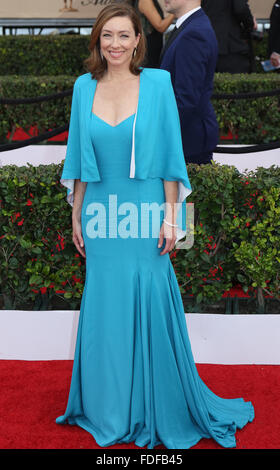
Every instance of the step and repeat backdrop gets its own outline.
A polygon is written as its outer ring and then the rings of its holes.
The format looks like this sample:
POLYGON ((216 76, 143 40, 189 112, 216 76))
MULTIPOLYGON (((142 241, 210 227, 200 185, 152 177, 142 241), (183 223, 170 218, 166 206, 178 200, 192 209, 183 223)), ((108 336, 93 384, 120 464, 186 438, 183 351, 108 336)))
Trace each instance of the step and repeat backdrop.
MULTIPOLYGON (((112 2, 112 0, 28 0, 1 0, 0 5, 0 19, 3 18, 53 18, 96 18, 101 9, 112 2)), ((249 4, 254 15, 258 19, 265 19, 269 18, 271 10, 275 0, 249 0, 249 4)), ((164 0, 160 0, 160 3, 164 10, 164 0)))

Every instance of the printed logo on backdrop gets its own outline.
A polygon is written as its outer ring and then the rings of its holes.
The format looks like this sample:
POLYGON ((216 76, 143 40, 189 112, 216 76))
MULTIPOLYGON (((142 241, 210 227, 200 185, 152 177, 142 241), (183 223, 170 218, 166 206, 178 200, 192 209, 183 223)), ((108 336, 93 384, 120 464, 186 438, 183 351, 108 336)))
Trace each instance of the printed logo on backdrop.
POLYGON ((58 10, 61 12, 77 12, 78 10, 79 9, 73 8, 73 1, 71 0, 64 0, 64 6, 58 10), (68 5, 69 3, 69 7, 68 5))
MULTIPOLYGON (((84 19, 88 20, 97 18, 98 15, 102 9, 113 2, 113 0, 49 0, 45 1, 41 0, 0 0, 0 19, 23 19, 24 21, 30 19, 78 19, 84 19)), ((163 8, 164 0, 158 0, 163 8)))
POLYGON ((81 6, 85 6, 92 5, 97 6, 95 5, 100 5, 104 6, 109 4, 113 2, 113 0, 84 0, 86 1, 81 1, 81 6))
POLYGON ((112 0, 79 0, 81 1, 75 0, 63 0, 63 7, 58 10, 61 12, 65 12, 63 13, 72 12, 77 12, 80 10, 74 6, 73 3, 80 4, 76 6, 85 7, 86 7, 90 5, 97 6, 104 6, 108 4, 112 3, 112 0))
MULTIPOLYGON (((46 1, 38 0, 0 0, 0 18, 3 19, 8 18, 13 19, 17 18, 28 19, 37 18, 35 19, 52 18, 73 18, 77 19, 81 18, 88 19, 97 17, 102 8, 111 3, 112 3, 112 0, 50 0, 46 1)), ((255 17, 264 19, 269 18, 275 0, 249 0, 249 2, 251 9, 254 13, 255 17)), ((164 12, 166 12, 164 0, 158 0, 164 12)))

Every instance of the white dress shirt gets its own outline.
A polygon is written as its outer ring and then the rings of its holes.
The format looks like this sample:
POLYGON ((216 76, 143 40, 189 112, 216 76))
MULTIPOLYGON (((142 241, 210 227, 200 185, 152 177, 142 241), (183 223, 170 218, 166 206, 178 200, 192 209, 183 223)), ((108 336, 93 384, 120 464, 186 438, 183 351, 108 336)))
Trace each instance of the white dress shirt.
POLYGON ((180 28, 179 27, 185 20, 186 19, 190 16, 195 12, 199 10, 201 8, 200 6, 198 7, 193 9, 188 12, 182 16, 177 19, 176 24, 176 28, 180 28))

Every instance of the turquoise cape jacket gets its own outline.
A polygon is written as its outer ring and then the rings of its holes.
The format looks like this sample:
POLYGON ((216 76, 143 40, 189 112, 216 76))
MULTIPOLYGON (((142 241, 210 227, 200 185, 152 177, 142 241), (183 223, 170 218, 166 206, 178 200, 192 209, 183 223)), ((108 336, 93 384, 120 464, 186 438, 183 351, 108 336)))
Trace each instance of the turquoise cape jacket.
MULTIPOLYGON (((142 68, 140 75, 140 85, 137 109, 134 117, 130 169, 130 178, 142 179, 159 177, 169 181, 178 181, 177 218, 178 225, 176 242, 186 235, 186 198, 192 191, 188 175, 183 151, 179 115, 169 72, 161 69, 142 68)), ((67 201, 73 207, 74 195, 74 180, 79 179, 83 182, 97 182, 101 180, 90 132, 89 126, 97 80, 92 79, 90 72, 78 77, 74 84, 67 148, 62 174, 60 181, 67 189, 67 201)))

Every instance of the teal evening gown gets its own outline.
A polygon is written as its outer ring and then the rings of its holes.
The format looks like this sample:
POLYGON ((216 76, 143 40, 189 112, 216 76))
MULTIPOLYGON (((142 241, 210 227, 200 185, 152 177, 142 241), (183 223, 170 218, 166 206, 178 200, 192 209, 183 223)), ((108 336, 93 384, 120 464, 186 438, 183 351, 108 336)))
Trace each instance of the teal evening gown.
POLYGON ((107 447, 117 443, 135 442, 137 446, 151 449, 162 443, 167 449, 187 449, 194 445, 202 438, 212 438, 223 447, 234 447, 236 429, 241 428, 254 419, 254 409, 251 402, 245 402, 242 398, 230 399, 220 398, 211 391, 199 377, 192 354, 180 290, 169 254, 159 255, 165 246, 158 248, 159 231, 164 215, 162 210, 157 224, 152 225, 151 212, 140 220, 141 204, 155 202, 160 205, 166 200, 162 178, 148 178, 144 180, 129 179, 129 170, 133 120, 133 115, 115 126, 111 126, 92 112, 91 119, 91 134, 99 169, 102 176, 101 181, 87 183, 81 214, 82 233, 85 244, 86 260, 86 277, 80 309, 80 313, 71 383, 65 414, 56 418, 56 423, 80 426, 92 435, 99 446, 107 447), (112 211, 109 218, 109 195, 111 207, 123 205, 119 213, 112 211), (127 214, 126 202, 133 203, 136 210, 127 214), (100 203, 106 210, 93 209, 92 203, 100 203), (141 227, 147 230, 141 238, 141 227), (133 235, 125 238, 126 231, 133 235), (98 229, 99 237, 93 237, 98 229), (122 231, 120 236, 116 226, 122 231), (137 221, 138 231, 134 230, 137 221))

